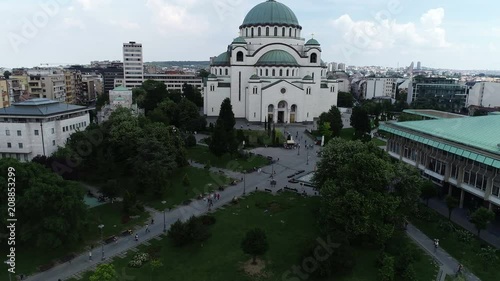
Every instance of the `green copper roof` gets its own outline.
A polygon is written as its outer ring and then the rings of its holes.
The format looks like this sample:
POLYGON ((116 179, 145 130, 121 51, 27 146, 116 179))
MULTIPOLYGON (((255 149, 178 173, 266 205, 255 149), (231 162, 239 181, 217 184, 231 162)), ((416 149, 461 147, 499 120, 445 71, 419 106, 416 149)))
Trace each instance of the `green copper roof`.
POLYGON ((321 44, 315 39, 311 39, 307 41, 305 45, 308 46, 318 46, 321 44))
POLYGON ((212 65, 229 65, 230 63, 230 58, 228 53, 226 52, 225 52, 221 54, 216 58, 215 58, 212 65))
POLYGON ((113 91, 129 91, 131 90, 123 86, 119 86, 115 88, 114 87, 113 91))
POLYGON ((260 80, 260 77, 257 75, 255 74, 251 76, 250 79, 251 80, 260 80))
POLYGON ((284 25, 289 26, 300 27, 298 20, 293 11, 285 5, 273 0, 269 0, 260 4, 259 4, 249 11, 249 12, 246 16, 242 25, 240 28, 248 26, 265 25, 284 25))
POLYGON ((281 50, 271 50, 263 55, 258 61, 256 65, 259 66, 265 66, 263 65, 270 66, 299 66, 296 60, 292 55, 285 51, 281 50))
POLYGON ((216 78, 218 77, 214 74, 212 73, 208 75, 208 78, 216 78))
POLYGON ((395 127, 399 127, 404 129, 408 129, 460 144, 495 154, 500 155, 500 127, 500 116, 489 116, 462 118, 444 119, 421 121, 416 121, 396 123, 392 124, 395 127))
POLYGON ((246 40, 242 37, 238 37, 234 39, 232 43, 233 44, 245 44, 245 45, 247 44, 246 40))
POLYGON ((308 75, 307 75, 302 79, 305 80, 313 80, 312 76, 308 75))

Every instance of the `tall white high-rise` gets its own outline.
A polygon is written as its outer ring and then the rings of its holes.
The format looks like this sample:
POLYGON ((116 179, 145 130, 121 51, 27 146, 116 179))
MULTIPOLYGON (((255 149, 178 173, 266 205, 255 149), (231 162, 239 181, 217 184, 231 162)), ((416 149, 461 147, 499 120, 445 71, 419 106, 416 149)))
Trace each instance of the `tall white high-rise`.
POLYGON ((128 88, 133 88, 140 87, 144 80, 144 68, 143 63, 142 44, 134 42, 123 43, 123 56, 124 86, 128 88))
POLYGON ((417 70, 421 70, 421 63, 419 60, 417 63, 417 70))

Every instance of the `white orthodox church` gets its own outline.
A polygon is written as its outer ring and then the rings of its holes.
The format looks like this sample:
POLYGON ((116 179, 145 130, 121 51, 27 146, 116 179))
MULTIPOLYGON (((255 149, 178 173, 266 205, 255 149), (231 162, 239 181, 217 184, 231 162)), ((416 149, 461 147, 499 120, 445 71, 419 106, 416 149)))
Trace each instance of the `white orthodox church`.
POLYGON ((243 118, 251 122, 261 122, 272 120, 277 123, 311 122, 322 113, 328 111, 332 105, 337 105, 338 85, 334 77, 327 77, 327 66, 321 59, 322 50, 317 40, 311 39, 306 42, 301 36, 301 27, 293 11, 285 5, 273 0, 268 0, 256 6, 248 13, 240 27, 240 35, 228 46, 227 51, 212 59, 210 73, 204 91, 204 113, 208 116, 218 116, 223 99, 230 98, 234 113, 236 118, 243 118))

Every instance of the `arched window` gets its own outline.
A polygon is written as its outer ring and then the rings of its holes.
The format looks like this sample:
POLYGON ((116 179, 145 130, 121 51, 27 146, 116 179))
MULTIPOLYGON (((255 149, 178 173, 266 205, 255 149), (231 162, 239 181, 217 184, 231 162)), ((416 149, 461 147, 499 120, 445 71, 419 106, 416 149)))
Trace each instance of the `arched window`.
POLYGON ((310 63, 317 63, 317 55, 318 54, 314 53, 312 55, 311 53, 310 59, 310 63))
POLYGON ((226 67, 225 71, 225 75, 228 76, 228 69, 226 67))
POLYGON ((284 26, 282 29, 282 36, 285 37, 285 31, 286 33, 285 29, 286 30, 284 26))
POLYGON ((252 28, 251 31, 251 36, 253 39, 254 35, 254 28, 252 28))
POLYGON ((292 30, 290 27, 289 32, 289 37, 292 37, 292 30))
POLYGON ((266 72, 266 77, 270 76, 269 75, 269 70, 267 68, 266 70, 265 74, 266 72))
POLYGON ((297 104, 296 106, 295 104, 291 106, 291 112, 295 113, 297 110, 297 104))
POLYGON ((278 29, 276 26, 274 29, 274 36, 278 36, 278 29))
POLYGON ((253 94, 258 94, 258 89, 259 88, 255 87, 253 89, 253 94))
POLYGON ((295 36, 293 37, 297 37, 297 30, 295 29, 294 28, 295 32, 295 36))
POLYGON ((222 75, 222 68, 220 68, 219 71, 219 75, 222 75))
POLYGON ((281 68, 279 73, 280 75, 278 76, 282 77, 283 75, 283 71, 281 68))
POLYGON ((261 34, 261 27, 258 27, 258 35, 260 38, 261 34))
POLYGON ((279 109, 286 108, 287 107, 287 103, 285 101, 281 101, 280 103, 279 101, 278 107, 279 109))
POLYGON ((273 77, 276 76, 275 69, 272 70, 272 75, 273 77))
POLYGON ((332 93, 335 92, 335 87, 333 86, 332 85, 331 90, 332 93))
POLYGON ((266 36, 269 36, 269 27, 266 27, 266 36))
POLYGON ((274 111, 274 104, 273 106, 272 104, 268 106, 268 111, 269 113, 273 113, 274 111))
POLYGON ((262 72, 263 73, 261 68, 260 71, 260 76, 262 76, 262 72))
POLYGON ((248 32, 248 28, 244 29, 246 30, 246 37, 248 37, 249 33, 248 32))
POLYGON ((289 75, 289 70, 287 68, 286 73, 287 78, 289 75))
POLYGON ((239 51, 237 54, 237 61, 239 62, 243 62, 244 56, 242 51, 239 51))

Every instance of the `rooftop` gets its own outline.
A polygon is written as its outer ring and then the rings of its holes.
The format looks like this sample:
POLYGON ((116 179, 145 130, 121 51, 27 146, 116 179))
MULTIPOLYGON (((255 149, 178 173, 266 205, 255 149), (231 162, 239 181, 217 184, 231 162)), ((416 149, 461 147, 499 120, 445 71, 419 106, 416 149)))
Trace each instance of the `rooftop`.
POLYGON ((443 119, 405 122, 399 123, 391 123, 386 125, 382 125, 380 129, 412 139, 467 158, 500 168, 500 115, 492 115, 477 117, 443 119), (410 131, 418 132, 420 136, 405 133, 410 131), (443 139, 443 143, 438 141, 443 139), (459 146, 453 145, 458 143, 459 146))
POLYGON ((274 0, 269 0, 264 2, 257 5, 249 11, 245 18, 241 28, 249 26, 266 25, 282 25, 296 27, 300 27, 298 20, 294 13, 290 8, 285 5, 274 0))
POLYGON ((131 91, 131 89, 129 89, 123 86, 119 86, 115 88, 114 87, 113 91, 131 91))
POLYGON ((68 104, 62 103, 57 101, 44 98, 35 98, 23 102, 13 103, 10 107, 2 108, 0 110, 0 116, 37 116, 44 117, 58 114, 83 110, 87 109, 87 107, 68 104))
POLYGON ((413 109, 411 110, 405 110, 402 112, 406 113, 421 116, 430 118, 435 119, 441 119, 460 118, 467 118, 468 116, 452 113, 442 111, 432 110, 421 110, 413 109))

